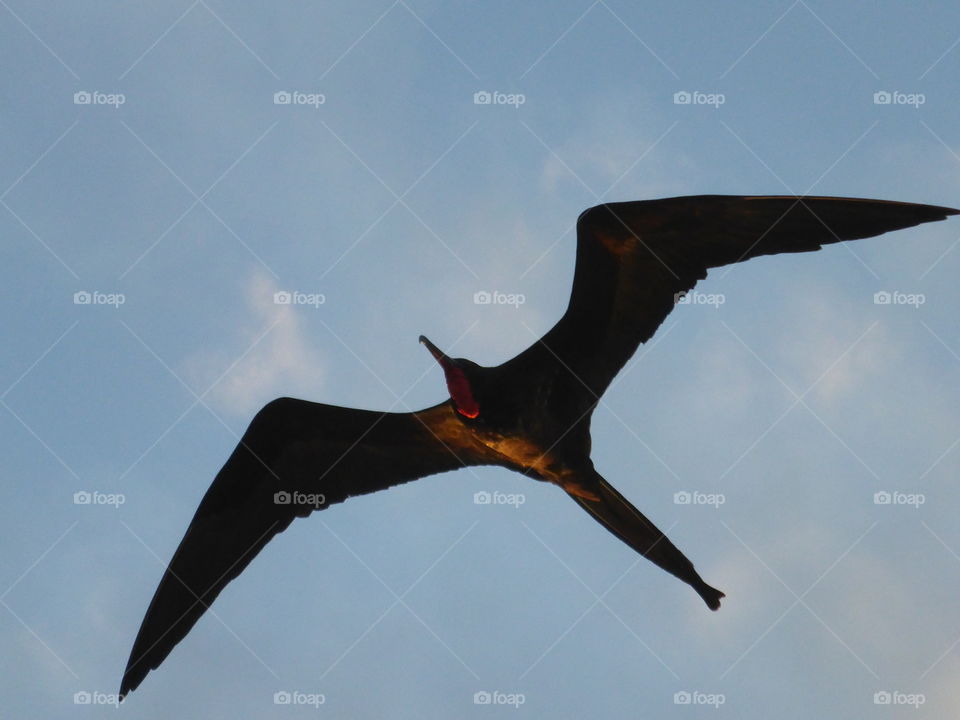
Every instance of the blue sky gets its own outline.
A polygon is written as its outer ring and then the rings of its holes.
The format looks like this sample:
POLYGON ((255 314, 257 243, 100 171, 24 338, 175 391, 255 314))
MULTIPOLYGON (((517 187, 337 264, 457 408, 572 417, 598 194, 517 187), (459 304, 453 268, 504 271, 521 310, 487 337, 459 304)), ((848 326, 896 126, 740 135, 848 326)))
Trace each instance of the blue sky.
MULTIPOLYGON (((589 3, 314 3, 35 4, 6 0, 0 9, 0 211, 3 343, 0 347, 0 419, 5 467, 0 618, 3 693, 10 716, 98 717, 112 698, 147 604, 204 491, 260 405, 281 394, 371 409, 417 409, 446 396, 442 377, 417 335, 482 364, 498 364, 528 346, 562 314, 570 290, 577 214, 596 202, 707 193, 850 195, 960 206, 960 136, 955 79, 960 68, 960 9, 944 3, 589 3), (475 292, 514 294, 514 304, 476 304, 475 292), (315 301, 277 304, 278 291, 315 301)), ((122 708, 127 717, 605 717, 945 717, 960 711, 960 531, 955 480, 960 462, 959 226, 955 220, 801 256, 766 258, 715 272, 696 289, 714 301, 680 306, 622 373, 593 417, 595 466, 668 534, 728 599, 712 614, 689 588, 631 552, 554 488, 492 468, 446 474, 340 505, 295 524, 271 543, 122 708), (522 494, 522 504, 475 504, 475 492, 522 494)))

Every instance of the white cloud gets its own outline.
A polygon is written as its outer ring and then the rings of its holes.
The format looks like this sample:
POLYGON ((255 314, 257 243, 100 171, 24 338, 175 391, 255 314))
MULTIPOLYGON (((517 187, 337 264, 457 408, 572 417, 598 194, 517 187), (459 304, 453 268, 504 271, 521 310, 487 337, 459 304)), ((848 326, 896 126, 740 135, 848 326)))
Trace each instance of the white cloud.
POLYGON ((651 105, 638 98, 615 95, 596 102, 592 109, 573 132, 561 140, 544 139, 553 151, 545 157, 541 171, 541 191, 549 195, 566 185, 579 189, 582 181, 593 193, 604 193, 609 190, 609 195, 601 197, 601 201, 640 200, 679 194, 688 186, 683 176, 699 171, 694 156, 673 147, 668 155, 658 154, 655 149, 670 134, 671 122, 666 116, 651 109, 651 105))
POLYGON ((191 377, 203 376, 211 383, 222 373, 226 372, 205 398, 215 409, 233 416, 248 417, 274 397, 286 395, 317 397, 323 383, 322 360, 316 349, 312 347, 303 330, 301 313, 310 312, 312 307, 275 303, 274 294, 282 290, 265 271, 259 270, 252 275, 245 292, 249 311, 247 323, 237 331, 238 343, 229 349, 223 348, 202 351, 188 361, 191 377))
POLYGON ((877 322, 871 294, 820 284, 811 287, 809 279, 799 279, 784 287, 782 306, 773 310, 782 319, 769 362, 782 363, 781 378, 796 385, 793 392, 802 393, 816 382, 812 394, 818 404, 832 408, 841 407, 868 391, 873 391, 881 379, 894 371, 903 353, 883 322, 877 322))

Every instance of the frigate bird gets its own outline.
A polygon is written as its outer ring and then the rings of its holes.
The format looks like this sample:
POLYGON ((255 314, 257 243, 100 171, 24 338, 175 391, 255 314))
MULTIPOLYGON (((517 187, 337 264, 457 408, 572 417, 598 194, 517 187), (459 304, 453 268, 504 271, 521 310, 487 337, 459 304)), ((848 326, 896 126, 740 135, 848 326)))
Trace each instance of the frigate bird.
POLYGON ((280 397, 261 408, 205 494, 147 609, 122 679, 120 695, 125 696, 168 656, 222 591, 274 536, 295 520, 357 495, 378 491, 425 476, 474 465, 498 465, 561 487, 587 512, 638 553, 691 586, 714 611, 724 594, 706 583, 683 553, 595 470, 591 457, 590 415, 613 378, 642 343, 650 339, 680 298, 713 268, 769 254, 815 251, 827 244, 873 236, 954 215, 960 211, 944 207, 878 200, 822 197, 712 195, 602 204, 584 211, 577 221, 576 265, 569 305, 560 320, 529 348, 499 366, 483 367, 463 358, 451 358, 423 336, 419 337, 444 371, 449 399, 428 408, 410 413, 374 412, 280 397))

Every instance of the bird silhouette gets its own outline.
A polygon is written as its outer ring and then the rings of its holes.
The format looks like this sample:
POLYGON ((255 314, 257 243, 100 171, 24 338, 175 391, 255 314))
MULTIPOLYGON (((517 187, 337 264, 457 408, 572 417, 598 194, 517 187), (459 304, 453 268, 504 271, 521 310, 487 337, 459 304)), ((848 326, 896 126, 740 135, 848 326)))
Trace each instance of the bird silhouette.
POLYGON ((590 415, 609 384, 642 342, 649 340, 680 298, 713 268, 769 254, 815 251, 827 244, 873 236, 954 215, 959 210, 920 204, 849 198, 774 196, 759 197, 710 195, 603 204, 586 210, 578 218, 576 264, 569 305, 560 320, 530 347, 501 365, 486 368, 463 358, 451 358, 423 336, 419 337, 444 371, 450 399, 417 412, 397 413, 345 408, 289 398, 274 399, 259 411, 203 498, 150 603, 131 652, 121 683, 120 697, 137 688, 149 671, 159 666, 221 592, 273 537, 295 520, 357 495, 375 492, 422 477, 474 465, 498 465, 559 486, 604 527, 650 561, 692 586, 711 610, 717 610, 725 594, 705 583, 686 556, 652 523, 595 470, 591 458, 590 415))

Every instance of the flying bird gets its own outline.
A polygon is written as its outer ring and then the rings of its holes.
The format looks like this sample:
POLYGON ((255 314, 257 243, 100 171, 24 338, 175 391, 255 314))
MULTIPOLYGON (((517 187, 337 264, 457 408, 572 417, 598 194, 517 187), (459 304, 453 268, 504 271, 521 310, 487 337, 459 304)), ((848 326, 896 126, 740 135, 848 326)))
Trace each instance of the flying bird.
POLYGON ((429 408, 409 413, 378 412, 333 406, 289 398, 275 399, 259 411, 203 498, 150 603, 131 652, 120 686, 121 697, 138 687, 149 671, 159 666, 221 592, 275 535, 287 528, 293 520, 352 497, 381 490, 422 477, 474 465, 497 465, 561 487, 590 515, 638 553, 690 585, 713 611, 725 594, 705 582, 685 555, 650 521, 597 472, 591 459, 590 416, 610 382, 640 345, 652 337, 678 300, 713 268, 771 254, 815 251, 827 244, 873 236, 958 214, 957 209, 892 201, 823 197, 708 195, 598 205, 583 212, 577 222, 576 265, 569 305, 560 320, 529 348, 499 366, 489 367, 449 356, 423 336, 419 338, 443 369, 450 398, 429 408))

